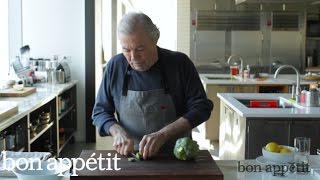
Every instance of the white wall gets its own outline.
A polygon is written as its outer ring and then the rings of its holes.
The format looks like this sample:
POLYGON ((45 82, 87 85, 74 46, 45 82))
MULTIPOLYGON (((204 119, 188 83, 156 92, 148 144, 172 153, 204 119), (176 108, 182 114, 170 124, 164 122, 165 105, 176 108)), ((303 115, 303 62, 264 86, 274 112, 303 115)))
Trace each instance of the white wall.
POLYGON ((143 12, 150 17, 155 25, 159 28, 160 32, 160 37, 158 43, 160 47, 172 50, 177 50, 177 1, 175 0, 160 0, 162 1, 156 0, 131 0, 132 3, 134 7, 134 11, 139 11, 143 12))
POLYGON ((22 2, 23 26, 23 45, 29 44, 31 49, 30 53, 31 57, 42 57, 51 58, 55 54, 71 56, 71 61, 68 62, 71 69, 71 78, 78 80, 77 88, 78 112, 78 131, 76 135, 76 141, 85 141, 85 62, 85 4, 84 0, 28 0, 22 2))
POLYGON ((2 27, 0 30, 0 40, 1 38, 0 45, 0 60, 1 64, 0 69, 0 89, 2 84, 6 83, 5 81, 8 73, 9 71, 9 64, 7 60, 9 59, 9 55, 8 40, 9 42, 8 35, 8 0, 1 0, 0 3, 0 23, 2 27))

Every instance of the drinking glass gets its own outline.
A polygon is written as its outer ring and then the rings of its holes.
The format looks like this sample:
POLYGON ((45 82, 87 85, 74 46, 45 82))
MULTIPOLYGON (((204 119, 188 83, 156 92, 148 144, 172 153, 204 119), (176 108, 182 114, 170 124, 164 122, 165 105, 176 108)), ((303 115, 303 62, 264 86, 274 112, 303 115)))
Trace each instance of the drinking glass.
POLYGON ((310 138, 306 137, 296 137, 294 140, 294 145, 296 149, 295 155, 294 159, 296 167, 296 172, 300 174, 305 174, 309 172, 309 164, 310 146, 310 138))

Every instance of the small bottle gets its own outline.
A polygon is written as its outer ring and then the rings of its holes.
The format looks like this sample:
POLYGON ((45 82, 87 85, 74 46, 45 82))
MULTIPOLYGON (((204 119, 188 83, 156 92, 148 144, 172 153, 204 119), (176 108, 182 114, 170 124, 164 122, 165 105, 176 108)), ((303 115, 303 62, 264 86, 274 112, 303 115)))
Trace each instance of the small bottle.
POLYGON ((250 77, 250 65, 247 65, 248 77, 249 79, 250 77))
POLYGON ((248 70, 244 70, 243 73, 243 77, 245 80, 249 78, 249 71, 248 70))

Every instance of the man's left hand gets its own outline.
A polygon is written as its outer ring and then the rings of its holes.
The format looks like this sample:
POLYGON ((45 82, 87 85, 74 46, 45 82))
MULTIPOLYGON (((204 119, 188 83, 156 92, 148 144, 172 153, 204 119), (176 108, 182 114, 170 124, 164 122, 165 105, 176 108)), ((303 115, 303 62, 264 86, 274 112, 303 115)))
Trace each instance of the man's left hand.
POLYGON ((166 142, 166 138, 164 134, 158 131, 150 134, 144 135, 142 139, 139 144, 139 151, 142 155, 144 160, 155 155, 159 150, 162 145, 166 142))

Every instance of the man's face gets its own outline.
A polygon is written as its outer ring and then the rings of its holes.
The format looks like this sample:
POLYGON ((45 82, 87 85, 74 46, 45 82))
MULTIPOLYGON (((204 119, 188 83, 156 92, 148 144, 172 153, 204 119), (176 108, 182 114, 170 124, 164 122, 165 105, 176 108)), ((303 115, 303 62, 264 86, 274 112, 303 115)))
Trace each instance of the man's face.
POLYGON ((129 35, 125 35, 121 34, 119 39, 121 44, 123 53, 131 67, 135 70, 140 71, 145 71, 149 69, 158 59, 157 49, 156 42, 154 42, 148 37, 147 33, 142 30, 142 28, 137 28, 137 29, 134 33, 129 35))

